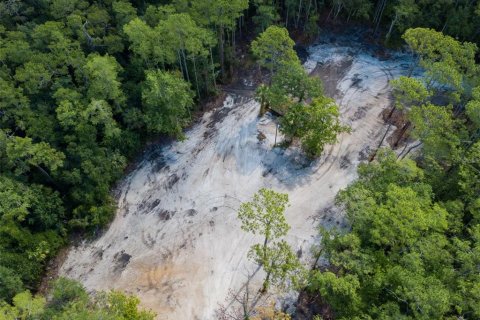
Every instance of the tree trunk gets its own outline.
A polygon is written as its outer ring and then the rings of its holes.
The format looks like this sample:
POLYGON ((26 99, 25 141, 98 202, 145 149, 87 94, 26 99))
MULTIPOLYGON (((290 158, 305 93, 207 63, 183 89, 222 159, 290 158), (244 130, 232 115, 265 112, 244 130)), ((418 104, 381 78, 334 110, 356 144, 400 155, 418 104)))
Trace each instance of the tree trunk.
POLYGON ((315 269, 317 265, 319 260, 320 260, 323 250, 323 249, 324 248, 320 249, 317 255, 316 255, 314 263, 311 268, 313 270, 315 269))
POLYGON ((41 173, 43 175, 48 179, 50 183, 52 183, 55 187, 60 188, 60 187, 50 175, 50 174, 39 165, 34 165, 41 173))
POLYGON ((389 124, 386 131, 377 147, 375 151, 371 156, 369 160, 369 162, 372 162, 375 158, 378 151, 381 147, 387 135, 390 130, 391 126, 391 124, 389 124))
POLYGON ((195 81, 196 85, 197 93, 199 99, 201 98, 200 93, 198 79, 197 75, 197 71, 195 59, 195 56, 193 56, 192 61, 193 61, 194 73, 195 81))
POLYGON ((348 13, 347 22, 348 23, 349 23, 351 16, 353 13, 353 11, 351 11, 348 13))
POLYGON ((374 35, 377 33, 383 14, 384 11, 386 6, 387 0, 381 0, 381 1, 378 8, 377 9, 377 13, 376 13, 374 21, 375 25, 374 35))
POLYGON ((235 35, 235 28, 233 28, 232 31, 232 45, 233 55, 235 58, 236 54, 236 50, 235 35))
POLYGON ((398 13, 396 13, 395 16, 395 18, 393 19, 389 28, 389 30, 386 36, 387 41, 390 37, 393 30, 393 28, 398 18, 398 13))
POLYGON ((342 9, 343 5, 341 4, 339 4, 334 16, 334 20, 336 20, 342 9))
POLYGON ((238 26, 239 32, 239 36, 241 40, 242 37, 242 20, 243 16, 240 16, 238 26))
POLYGON ((218 37, 219 35, 219 54, 221 70, 222 79, 226 78, 225 77, 225 66, 224 47, 224 30, 222 26, 219 26, 218 37))
POLYGON ((305 28, 307 25, 309 17, 311 6, 311 4, 312 0, 309 0, 309 2, 306 13, 305 21, 304 26, 304 31, 305 29, 305 28))
POLYGON ((326 19, 327 22, 329 20, 332 13, 333 13, 334 7, 332 6, 331 10, 330 10, 328 15, 326 19))
POLYGON ((262 252, 263 250, 262 255, 263 253, 262 260, 263 265, 266 261, 267 255, 267 249, 268 239, 269 241, 268 237, 265 237, 262 250, 262 252))
POLYGON ((396 109, 396 107, 394 103, 393 107, 388 116, 387 119, 391 119, 392 116, 396 109))
POLYGON ((406 132, 407 132, 408 128, 411 126, 411 122, 409 120, 403 127, 401 130, 401 132, 398 138, 393 145, 394 148, 396 148, 406 132))
POLYGON ((408 77, 411 77, 414 71, 418 64, 418 59, 420 58, 416 57, 413 61, 411 65, 409 70, 408 77))
POLYGON ((287 7, 285 22, 285 26, 288 30, 288 24, 289 12, 289 8, 287 7))
POLYGON ((420 143, 414 145, 409 148, 407 152, 403 155, 401 159, 403 160, 412 150, 418 147, 422 144, 422 142, 418 142, 420 143))
POLYGON ((275 147, 277 143, 278 126, 278 124, 275 125, 276 129, 275 134, 275 138, 273 147, 275 147))
POLYGON ((295 28, 299 29, 298 28, 300 18, 301 12, 303 1, 304 0, 300 0, 299 5, 299 9, 297 18, 295 26, 295 28))
POLYGON ((189 72, 187 63, 184 49, 181 50, 181 51, 183 58, 185 69, 188 83, 189 82, 191 82, 189 76, 189 72))
POLYGON ((178 62, 180 69, 181 72, 183 77, 185 78, 185 77, 182 61, 181 56, 179 50, 177 50, 178 62))
POLYGON ((266 278, 265 279, 263 283, 261 292, 264 293, 266 293, 269 287, 270 278, 271 274, 271 272, 267 272, 266 278))
POLYGON ((217 87, 216 83, 215 68, 213 58, 212 48, 210 48, 210 54, 211 62, 212 74, 214 86, 215 90, 217 87))

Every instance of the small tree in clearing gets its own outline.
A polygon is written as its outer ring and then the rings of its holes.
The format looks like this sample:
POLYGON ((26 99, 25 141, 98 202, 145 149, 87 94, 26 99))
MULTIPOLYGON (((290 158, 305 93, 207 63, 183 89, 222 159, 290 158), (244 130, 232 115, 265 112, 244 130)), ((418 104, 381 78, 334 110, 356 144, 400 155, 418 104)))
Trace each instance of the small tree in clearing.
POLYGON ((275 284, 280 284, 288 278, 293 279, 296 271, 300 269, 300 263, 297 257, 285 240, 283 240, 269 244, 268 244, 265 251, 260 244, 253 245, 250 250, 248 256, 262 266, 266 274, 262 287, 262 292, 266 292, 272 283, 275 284))
POLYGON ((323 151, 326 144, 337 142, 337 135, 344 132, 350 132, 350 128, 340 123, 340 113, 334 100, 324 96, 314 99, 310 105, 301 104, 297 103, 290 107, 285 115, 281 120, 281 130, 289 139, 297 138, 301 141, 302 147, 308 156, 314 157, 320 155, 323 151))
POLYGON ((248 256, 259 264, 267 274, 263 284, 262 292, 266 292, 271 282, 277 283, 283 281, 292 274, 299 266, 298 260, 288 244, 284 241, 274 241, 286 235, 290 228, 286 221, 284 212, 288 204, 288 195, 280 193, 262 187, 254 196, 253 201, 244 203, 239 207, 238 216, 242 223, 242 230, 258 234, 263 235, 264 239, 262 244, 256 244, 252 246, 248 256))

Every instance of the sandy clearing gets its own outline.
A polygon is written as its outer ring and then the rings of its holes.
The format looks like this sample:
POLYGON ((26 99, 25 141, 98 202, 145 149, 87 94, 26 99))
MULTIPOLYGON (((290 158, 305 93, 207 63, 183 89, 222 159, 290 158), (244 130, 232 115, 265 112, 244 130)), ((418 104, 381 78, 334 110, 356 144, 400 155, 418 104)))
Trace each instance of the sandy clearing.
MULTIPOLYGON (((310 57, 304 66, 310 71, 315 70, 326 82, 326 89, 340 104, 343 121, 351 126, 353 133, 342 135, 336 145, 327 147, 325 155, 311 164, 294 148, 286 150, 272 149, 275 136, 275 118, 268 114, 258 119, 259 105, 249 97, 228 95, 222 107, 205 114, 200 122, 187 132, 187 141, 173 143, 150 155, 121 184, 116 218, 102 236, 72 249, 60 270, 61 275, 80 280, 90 290, 119 289, 139 296, 143 305, 157 312, 159 319, 212 319, 220 304, 228 303, 228 293, 239 289, 257 267, 246 258, 249 247, 258 239, 241 231, 236 216, 236 210, 241 202, 246 201, 262 186, 289 193, 291 205, 285 213, 292 228, 287 239, 294 249, 302 253, 302 259, 308 263, 310 258, 309 250, 317 235, 316 228, 318 224, 342 226, 344 222, 333 206, 334 195, 356 178, 356 166, 366 159, 370 150, 375 149, 386 129, 379 113, 390 104, 389 80, 407 72, 409 57, 398 53, 381 60, 352 38, 336 38, 334 42, 326 41, 309 48, 310 57), (267 138, 262 141, 257 138, 259 131, 267 138)), ((262 271, 256 273, 251 282, 252 287, 260 287, 262 271)))

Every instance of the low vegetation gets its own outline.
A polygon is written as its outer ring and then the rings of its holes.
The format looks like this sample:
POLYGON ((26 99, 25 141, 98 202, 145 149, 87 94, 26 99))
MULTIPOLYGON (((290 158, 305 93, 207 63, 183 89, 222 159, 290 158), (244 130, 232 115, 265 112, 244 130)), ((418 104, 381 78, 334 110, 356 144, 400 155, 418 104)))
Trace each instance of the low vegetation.
POLYGON ((70 319, 81 320, 85 319, 94 320, 153 320, 155 316, 152 312, 138 309, 139 301, 137 298, 125 295, 119 292, 112 291, 107 293, 103 292, 97 292, 94 297, 89 296, 83 287, 76 282, 68 279, 61 278, 55 281, 55 282, 46 299, 46 298, 38 295, 34 296, 28 291, 21 292, 14 296, 10 305, 4 302, 0 303, 0 319, 10 320, 11 319, 65 320, 70 319))

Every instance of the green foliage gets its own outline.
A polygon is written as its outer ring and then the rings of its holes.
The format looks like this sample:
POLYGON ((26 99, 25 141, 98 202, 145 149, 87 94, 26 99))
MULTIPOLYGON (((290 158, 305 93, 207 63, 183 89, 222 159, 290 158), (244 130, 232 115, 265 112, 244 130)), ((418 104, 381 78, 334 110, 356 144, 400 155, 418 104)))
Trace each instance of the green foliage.
POLYGON ((23 285, 22 281, 15 271, 6 267, 0 265, 0 297, 8 301, 10 301, 15 295, 23 290, 23 285))
MULTIPOLYGON (((478 88, 478 67, 475 63, 476 46, 465 40, 478 41, 479 5, 474 1, 374 1, 366 0, 300 1, 253 1, 251 9, 247 0, 222 1, 190 0, 132 2, 124 0, 95 1, 75 0, 24 1, 13 0, 0 2, 0 235, 0 298, 13 302, 13 306, 1 305, 1 317, 22 319, 40 314, 49 319, 149 319, 150 315, 135 314, 136 300, 107 294, 95 301, 89 301, 78 286, 65 282, 56 294, 56 307, 26 292, 11 298, 26 288, 35 289, 46 262, 63 245, 71 229, 94 230, 108 222, 115 210, 109 188, 121 175, 129 157, 148 139, 159 133, 182 137, 182 129, 187 125, 194 102, 193 87, 199 100, 215 90, 219 66, 223 77, 234 63, 238 36, 252 20, 263 32, 251 45, 260 65, 274 72, 271 85, 261 87, 257 94, 264 108, 271 108, 291 118, 284 129, 297 135, 309 154, 318 154, 325 144, 335 140, 331 131, 339 131, 338 112, 322 94, 319 82, 304 73, 286 29, 269 25, 281 22, 313 36, 318 32, 318 14, 324 4, 333 10, 329 18, 374 19, 375 24, 391 26, 389 37, 421 24, 424 28, 410 29, 405 35, 406 42, 419 57, 428 77, 425 85, 411 78, 393 82, 398 105, 412 109, 413 136, 424 142, 425 174, 411 164, 398 166, 390 162, 362 169, 376 183, 384 199, 374 199, 375 208, 366 208, 373 212, 391 211, 396 213, 380 226, 374 223, 376 246, 396 242, 393 222, 407 238, 422 232, 427 235, 419 243, 421 258, 411 255, 402 262, 402 270, 382 276, 393 283, 405 283, 404 287, 389 287, 381 292, 407 300, 403 305, 389 300, 372 309, 377 317, 401 318, 410 310, 408 316, 435 317, 454 304, 455 315, 478 317, 478 250, 479 228, 474 224, 479 220, 478 181, 478 88), (443 232, 444 220, 435 226, 435 238, 425 228, 431 214, 443 215, 446 209, 448 230, 443 232), (395 204, 394 197, 398 197, 410 214, 421 220, 415 230, 406 232, 411 226, 395 204), (430 96, 447 95, 459 119, 453 119, 451 109, 429 104, 430 96), (438 255, 456 260, 455 271, 443 267, 433 244, 439 244, 438 255), (441 184, 450 194, 443 203, 428 203, 427 194, 442 200, 441 184), (431 275, 433 267, 422 273, 416 266, 435 265, 441 276, 431 275), (435 185, 431 180, 433 195, 421 180, 439 176, 435 185), (466 277, 447 278, 458 269, 466 277), (449 234, 447 247, 439 234, 449 234), (450 37, 427 28, 445 31, 450 37), (455 290, 443 284, 452 281, 455 290)), ((294 264, 293 254, 277 241, 272 241, 265 252, 280 265, 294 264)), ((344 284, 329 277, 330 288, 344 288, 344 284)), ((275 279, 276 268, 269 270, 270 262, 263 266, 275 279)), ((365 188, 374 188, 364 180, 365 188)), ((358 276, 361 285, 366 279, 358 276)))
POLYGON ((460 101, 473 77, 478 72, 478 68, 475 63, 475 55, 477 51, 477 45, 467 42, 462 43, 449 36, 443 34, 434 30, 425 28, 415 28, 413 29, 408 29, 403 36, 404 39, 409 46, 411 50, 420 56, 420 65, 426 70, 427 86, 429 90, 433 88, 438 91, 449 91, 452 103, 460 101))
POLYGON ((137 56, 147 65, 157 66, 167 60, 166 53, 162 50, 155 50, 154 44, 156 40, 156 34, 154 30, 139 18, 135 18, 122 28, 130 41, 130 50, 137 56))
POLYGON ((262 291, 265 292, 273 285, 281 288, 287 280, 294 284, 298 281, 297 276, 300 275, 301 265, 297 257, 285 240, 280 240, 282 241, 274 242, 268 246, 267 246, 265 250, 261 244, 256 244, 252 246, 248 254, 249 258, 253 260, 262 267, 266 274, 266 278, 264 279, 262 291))
POLYGON ((466 153, 464 157, 460 161, 460 167, 459 171, 460 179, 459 183, 460 187, 465 195, 467 200, 472 201, 476 201, 480 196, 480 170, 479 172, 480 164, 480 141, 477 141, 472 145, 466 153))
POLYGON ((256 39, 252 43, 252 51, 256 56, 260 65, 270 69, 272 78, 270 85, 259 85, 256 94, 256 99, 261 103, 261 114, 269 108, 282 115, 280 130, 286 135, 288 139, 299 138, 307 155, 313 157, 320 155, 326 144, 335 142, 338 134, 344 132, 349 132, 348 128, 340 124, 338 108, 333 100, 324 96, 322 84, 318 78, 309 76, 303 68, 293 48, 293 42, 289 37, 286 29, 275 26, 271 26, 256 39))
MULTIPOLYGON (((110 193, 111 186, 122 174, 128 160, 146 140, 160 134, 183 137, 182 131, 189 122, 195 99, 216 91, 217 63, 225 67, 233 57, 224 52, 234 52, 236 26, 248 5, 248 0, 222 1, 176 1, 139 3, 123 0, 96 1, 76 0, 20 1, 15 0, 0 3, 0 128, 0 271, 3 277, 0 298, 10 300, 20 290, 35 289, 48 259, 65 243, 70 231, 90 232, 102 227, 109 222, 114 212, 114 203, 110 193), (218 57, 212 53, 217 45, 222 52, 218 57)), ((83 319, 101 317, 103 310, 75 314, 83 307, 79 301, 60 317, 83 319)), ((118 303, 126 308, 124 317, 129 318, 133 300, 125 301, 114 297, 104 304, 118 303)))
POLYGON ((258 33, 263 32, 270 26, 276 23, 280 18, 280 17, 274 4, 274 1, 268 0, 254 0, 254 4, 256 8, 256 15, 252 17, 252 21, 256 24, 256 30, 258 33))
POLYGON ((320 155, 326 143, 334 143, 338 134, 342 132, 348 132, 348 128, 340 124, 338 108, 332 99, 323 96, 323 89, 321 81, 317 78, 309 76, 302 67, 293 48, 293 42, 289 37, 286 29, 275 26, 271 26, 256 39, 252 43, 252 50, 261 66, 269 68, 272 74, 272 80, 269 86, 263 85, 259 86, 256 93, 256 99, 260 102, 262 113, 269 108, 283 115, 280 130, 290 139, 299 138, 306 153, 312 157, 320 155))
POLYGON ((15 318, 24 319, 32 319, 39 318, 45 310, 45 306, 46 302, 45 298, 38 296, 32 296, 29 291, 25 291, 16 295, 13 299, 13 303, 14 307, 11 311, 15 316, 15 318))
POLYGON ((49 301, 50 307, 59 310, 66 308, 68 304, 74 301, 84 303, 88 303, 88 295, 85 290, 81 284, 73 280, 65 278, 59 278, 54 282, 53 287, 50 292, 51 296, 51 300, 49 301))
POLYGON ((348 127, 341 125, 339 118, 339 113, 338 108, 333 99, 322 96, 313 100, 310 105, 300 104, 296 104, 290 107, 285 115, 281 120, 281 131, 290 137, 296 137, 300 139, 302 146, 308 155, 314 157, 320 155, 323 151, 325 145, 337 142, 337 134, 349 131, 348 127))
POLYGON ((312 277, 310 286, 310 290, 317 291, 324 297, 326 297, 327 301, 335 310, 340 310, 337 314, 340 318, 344 316, 347 317, 357 312, 361 302, 357 292, 360 288, 360 283, 358 279, 355 275, 347 275, 343 277, 337 277, 334 273, 326 271, 328 272, 316 272, 312 277))
POLYGON ((307 100, 323 96, 323 90, 321 81, 317 78, 308 76, 301 65, 295 61, 290 63, 285 63, 280 66, 278 70, 272 77, 272 81, 270 86, 260 85, 257 89, 256 95, 257 99, 261 104, 264 109, 270 108, 283 115, 293 103, 301 103, 307 100))
POLYGON ((284 212, 288 205, 288 195, 279 193, 268 189, 262 188, 254 196, 251 202, 242 203, 238 211, 238 217, 242 223, 242 230, 256 234, 263 235, 267 241, 279 238, 286 235, 289 229, 289 227, 284 216, 284 212))
POLYGON ((421 80, 414 78, 403 76, 398 78, 391 81, 390 82, 395 100, 396 103, 395 106, 400 109, 407 109, 413 106, 418 106, 424 104, 427 100, 432 94, 432 92, 427 90, 424 84, 421 80))
POLYGON ((317 78, 308 76, 303 67, 294 61, 282 64, 277 72, 273 77, 271 87, 280 89, 284 94, 300 103, 307 100, 318 98, 323 96, 323 89, 321 81, 317 78))
POLYGON ((0 268, 2 272, 2 280, 5 286, 0 298, 10 299, 13 293, 23 288, 24 285, 31 286, 35 285, 41 275, 42 266, 48 258, 54 255, 63 242, 61 235, 63 234, 62 221, 64 214, 61 200, 57 192, 53 192, 48 188, 34 184, 28 185, 0 175, 0 197, 2 201, 0 205, 0 268))
POLYGON ((478 82, 478 66, 475 62, 476 45, 468 42, 463 43, 451 37, 430 29, 422 28, 408 29, 403 36, 412 51, 417 54, 420 64, 425 70, 425 82, 409 77, 402 77, 392 81, 393 91, 396 102, 396 107, 406 110, 408 121, 401 131, 410 133, 411 137, 419 140, 422 144, 422 152, 419 162, 424 168, 432 186, 436 193, 451 200, 455 200, 461 192, 457 192, 458 188, 460 168, 464 165, 464 159, 470 156, 469 151, 480 136, 478 117, 479 112, 477 104, 479 97, 476 86, 478 82), (434 100, 443 106, 432 104, 434 100))
POLYGON ((193 0, 195 1, 190 1, 192 4, 190 13, 195 20, 202 25, 210 25, 219 26, 228 30, 232 30, 236 25, 236 20, 243 15, 243 11, 248 8, 248 0, 222 0, 218 1, 200 0, 193 0))
POLYGON ((48 143, 43 142, 33 143, 31 139, 27 137, 9 136, 1 130, 0 132, 0 160, 4 165, 6 170, 7 168, 13 170, 16 175, 22 175, 30 171, 32 167, 38 167, 43 166, 53 173, 64 164, 63 163, 65 156, 60 152, 51 147, 48 143))
POLYGON ((183 127, 188 123, 190 115, 189 111, 193 104, 193 94, 190 89, 190 85, 181 78, 178 74, 159 71, 147 71, 142 93, 142 98, 144 110, 144 119, 147 131, 167 134, 181 137, 183 127))
POLYGON ((121 84, 118 78, 121 68, 120 66, 114 58, 110 56, 101 56, 94 54, 87 57, 87 61, 85 67, 86 76, 88 81, 87 99, 92 99, 109 101, 113 101, 120 104, 123 100, 123 94, 121 90, 121 84))
POLYGON ((269 189, 261 188, 254 196, 251 202, 242 203, 238 211, 238 217, 242 224, 242 230, 256 234, 261 234, 264 238, 263 243, 253 245, 249 251, 248 256, 262 267, 266 274, 263 284, 263 292, 267 291, 271 284, 279 286, 283 284, 287 279, 293 282, 296 282, 296 276, 301 267, 296 256, 290 247, 285 241, 279 239, 285 236, 290 228, 286 221, 284 212, 288 204, 288 195, 279 193, 269 189))
POLYGON ((414 127, 412 131, 412 136, 416 139, 423 141, 423 150, 426 157, 431 157, 437 161, 450 162, 454 161, 458 154, 458 148, 460 144, 460 139, 462 131, 461 125, 453 117, 452 113, 448 107, 442 107, 429 104, 413 107, 409 112, 408 116, 414 127))
POLYGON ((251 43, 251 50, 258 60, 260 66, 267 68, 273 72, 277 70, 282 64, 297 63, 300 62, 294 50, 293 51, 294 42, 289 36, 287 29, 276 26, 270 26, 251 43))
POLYGON ((475 87, 477 88, 474 88, 472 93, 473 99, 468 102, 466 106, 466 114, 470 120, 474 125, 476 129, 480 129, 480 87, 475 87))

